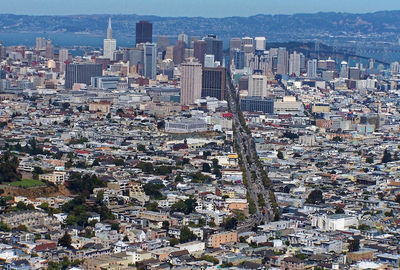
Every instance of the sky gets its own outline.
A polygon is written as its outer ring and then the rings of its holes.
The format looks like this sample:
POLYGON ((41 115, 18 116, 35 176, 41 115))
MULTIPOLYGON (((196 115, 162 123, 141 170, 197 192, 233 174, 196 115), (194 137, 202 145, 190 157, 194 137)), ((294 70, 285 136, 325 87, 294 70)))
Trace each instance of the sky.
POLYGON ((62 15, 85 14, 129 14, 148 15, 171 16, 186 16, 193 17, 197 16, 208 17, 247 16, 258 14, 279 14, 312 13, 323 11, 362 13, 384 10, 400 10, 400 0, 0 0, 0 14, 8 13, 30 15, 62 15))

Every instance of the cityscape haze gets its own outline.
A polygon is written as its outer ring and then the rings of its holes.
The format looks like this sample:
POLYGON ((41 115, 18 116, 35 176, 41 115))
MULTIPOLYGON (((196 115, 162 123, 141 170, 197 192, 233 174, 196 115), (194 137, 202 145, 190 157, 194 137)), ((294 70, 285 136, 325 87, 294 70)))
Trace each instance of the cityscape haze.
POLYGON ((3 3, 0 18, 0 268, 10 270, 124 270, 193 269, 335 270, 400 269, 400 15, 399 1, 318 1, 314 0, 194 1, 122 1, 89 0, 81 1, 14 0, 3 3))

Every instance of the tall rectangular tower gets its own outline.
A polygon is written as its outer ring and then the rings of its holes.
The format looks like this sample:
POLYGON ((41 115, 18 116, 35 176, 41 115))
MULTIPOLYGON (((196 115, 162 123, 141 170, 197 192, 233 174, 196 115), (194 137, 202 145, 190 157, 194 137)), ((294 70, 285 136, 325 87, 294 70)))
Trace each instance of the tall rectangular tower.
POLYGON ((136 44, 145 43, 150 42, 148 43, 152 43, 152 23, 151 23, 147 21, 138 21, 140 22, 136 23, 136 44))
POLYGON ((192 58, 186 62, 181 64, 181 104, 186 105, 193 104, 195 100, 201 98, 202 86, 202 66, 199 62, 195 61, 196 60, 192 58))
POLYGON ((146 43, 144 46, 144 76, 147 78, 154 79, 156 78, 157 64, 157 44, 153 43, 146 43))

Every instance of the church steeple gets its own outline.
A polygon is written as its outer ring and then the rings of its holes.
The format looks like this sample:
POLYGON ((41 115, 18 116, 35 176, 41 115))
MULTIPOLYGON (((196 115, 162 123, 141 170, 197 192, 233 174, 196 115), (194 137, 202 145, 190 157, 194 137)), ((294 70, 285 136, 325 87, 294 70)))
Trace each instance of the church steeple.
POLYGON ((111 22, 111 18, 109 18, 108 26, 107 31, 107 39, 112 39, 112 31, 111 22))

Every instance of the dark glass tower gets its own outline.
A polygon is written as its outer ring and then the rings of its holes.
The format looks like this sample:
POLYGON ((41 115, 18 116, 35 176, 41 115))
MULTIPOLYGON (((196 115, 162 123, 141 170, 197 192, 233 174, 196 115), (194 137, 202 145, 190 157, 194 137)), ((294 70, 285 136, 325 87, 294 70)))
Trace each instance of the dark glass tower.
POLYGON ((147 42, 152 43, 152 23, 151 23, 147 21, 138 21, 140 22, 136 23, 136 44, 145 43, 147 42))
POLYGON ((206 96, 218 98, 216 99, 220 100, 224 100, 225 98, 226 84, 226 72, 225 68, 203 68, 202 77, 202 97, 208 97, 206 96))

